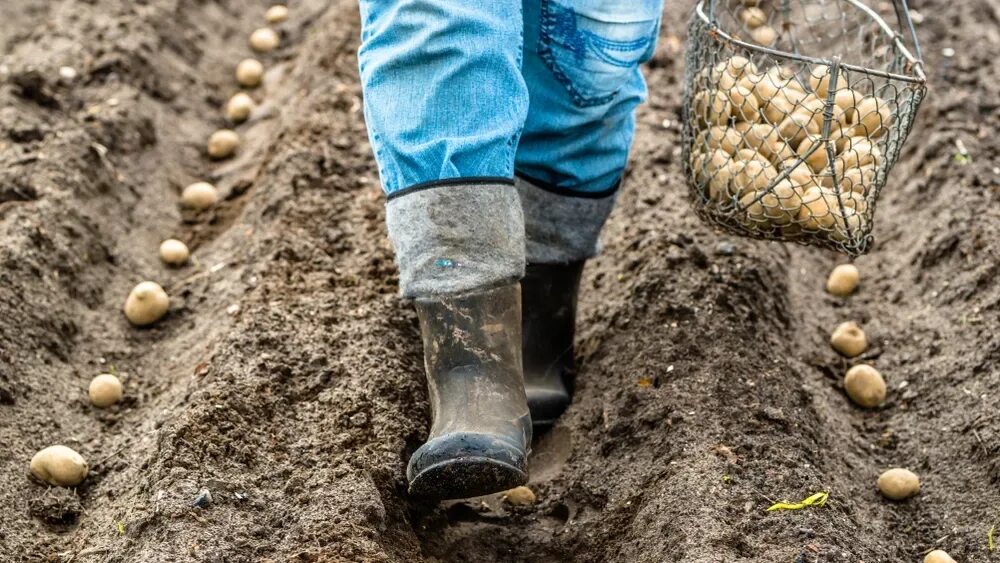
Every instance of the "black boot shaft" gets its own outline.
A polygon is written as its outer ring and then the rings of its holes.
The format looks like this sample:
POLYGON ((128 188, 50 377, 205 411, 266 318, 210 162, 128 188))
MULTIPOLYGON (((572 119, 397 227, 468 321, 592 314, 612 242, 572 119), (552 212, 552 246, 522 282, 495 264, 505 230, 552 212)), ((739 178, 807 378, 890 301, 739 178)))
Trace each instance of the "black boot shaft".
POLYGON ((529 264, 522 282, 523 320, 522 336, 523 362, 526 390, 533 421, 536 427, 550 426, 569 404, 575 377, 575 366, 573 346, 579 286, 584 262, 575 262, 566 264, 529 264))

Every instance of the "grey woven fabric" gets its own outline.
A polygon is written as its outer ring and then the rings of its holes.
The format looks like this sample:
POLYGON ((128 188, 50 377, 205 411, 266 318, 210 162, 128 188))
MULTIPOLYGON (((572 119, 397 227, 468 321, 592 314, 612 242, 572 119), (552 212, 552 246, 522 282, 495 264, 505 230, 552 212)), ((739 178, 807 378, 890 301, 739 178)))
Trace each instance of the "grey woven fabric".
POLYGON ((475 184, 471 185, 450 185, 418 190, 392 199, 387 203, 386 216, 389 235, 395 249, 400 275, 400 291, 404 298, 432 297, 497 287, 515 282, 523 276, 525 263, 524 221, 516 187, 504 184, 475 184))

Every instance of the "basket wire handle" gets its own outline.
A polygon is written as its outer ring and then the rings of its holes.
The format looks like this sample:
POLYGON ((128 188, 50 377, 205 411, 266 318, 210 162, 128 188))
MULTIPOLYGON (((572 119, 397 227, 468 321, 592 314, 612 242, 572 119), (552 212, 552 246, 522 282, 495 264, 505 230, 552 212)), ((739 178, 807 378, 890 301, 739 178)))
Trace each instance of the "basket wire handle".
POLYGON ((906 0, 893 0, 893 4, 897 18, 902 28, 908 31, 913 42, 914 52, 918 64, 923 64, 923 58, 919 42, 906 0))
MULTIPOLYGON (((907 2, 907 0, 892 0, 892 2, 900 28, 908 32, 913 42, 914 52, 917 64, 923 66, 923 61, 922 52, 907 2)), ((707 0, 708 4, 708 16, 709 20, 713 25, 717 25, 717 21, 715 15, 717 0, 707 0)), ((782 5, 787 17, 788 2, 783 0, 782 5)))

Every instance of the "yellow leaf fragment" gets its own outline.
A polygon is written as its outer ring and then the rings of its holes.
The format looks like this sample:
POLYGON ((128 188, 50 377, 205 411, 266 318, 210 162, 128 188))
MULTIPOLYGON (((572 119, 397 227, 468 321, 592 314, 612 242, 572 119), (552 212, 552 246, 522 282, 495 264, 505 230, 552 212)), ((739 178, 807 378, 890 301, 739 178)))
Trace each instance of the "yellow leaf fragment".
POLYGON ((798 510, 810 506, 823 506, 828 498, 829 493, 825 492, 818 492, 797 503, 786 501, 779 502, 774 504, 767 509, 767 512, 779 510, 798 510))

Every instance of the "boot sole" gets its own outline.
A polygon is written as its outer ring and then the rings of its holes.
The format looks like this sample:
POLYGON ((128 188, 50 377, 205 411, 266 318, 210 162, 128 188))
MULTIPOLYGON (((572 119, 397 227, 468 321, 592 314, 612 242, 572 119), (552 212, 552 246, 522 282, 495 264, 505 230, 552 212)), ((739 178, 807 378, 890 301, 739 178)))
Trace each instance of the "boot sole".
POLYGON ((409 493, 414 496, 442 500, 470 498, 505 491, 524 484, 529 480, 526 472, 510 464, 494 459, 475 456, 477 457, 461 457, 437 463, 427 467, 418 473, 410 482, 409 493))

